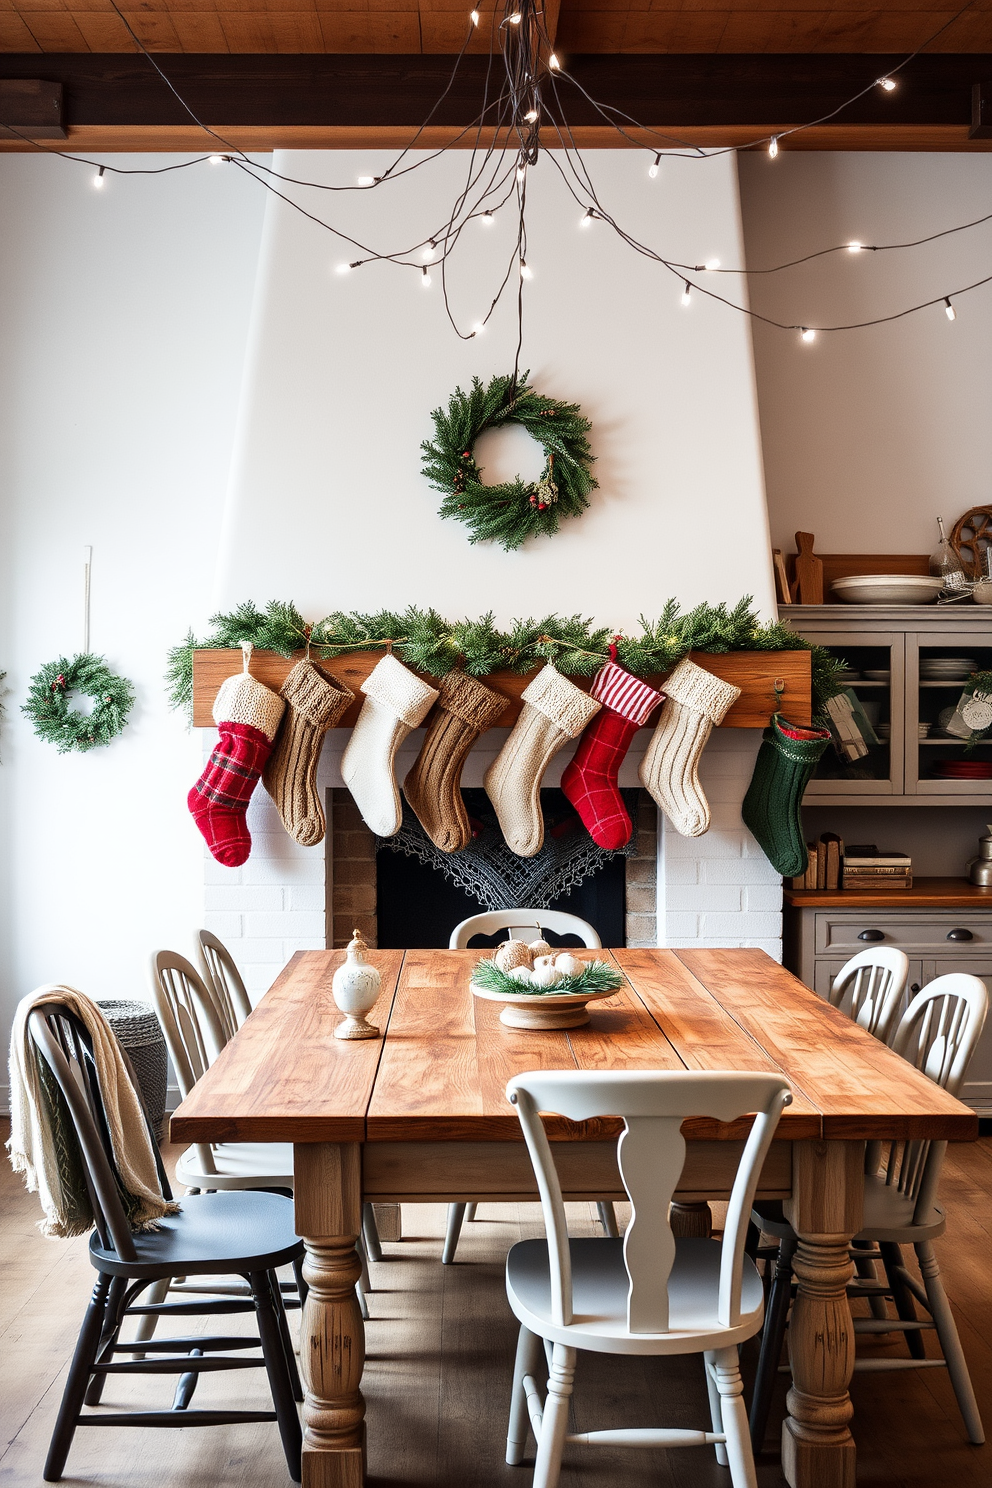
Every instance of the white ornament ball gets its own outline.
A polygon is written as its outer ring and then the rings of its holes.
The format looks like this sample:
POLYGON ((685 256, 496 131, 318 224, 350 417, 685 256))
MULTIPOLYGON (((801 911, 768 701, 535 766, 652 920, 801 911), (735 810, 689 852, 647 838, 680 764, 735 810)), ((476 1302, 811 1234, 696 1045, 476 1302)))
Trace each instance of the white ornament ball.
POLYGON ((532 953, 527 944, 519 940, 510 939, 499 946, 496 951, 493 958, 497 968, 505 973, 511 973, 515 967, 522 966, 531 967, 533 963, 532 953))
POLYGON ((550 961, 535 968, 531 980, 533 985, 543 989, 549 989, 555 987, 563 979, 560 973, 550 961))
POLYGON ((579 976, 585 969, 585 963, 572 954, 567 952, 558 955, 554 961, 554 966, 559 973, 566 976, 579 976))
POLYGON ((535 969, 542 966, 549 966, 554 964, 554 959, 553 955, 545 955, 541 956, 535 957, 534 964, 535 969))
POLYGON ((548 956, 553 952, 553 947, 543 939, 537 939, 529 944, 529 948, 535 959, 548 956))
POLYGON ((518 965, 509 972, 509 976, 514 980, 521 983, 530 984, 533 978, 533 974, 530 968, 524 965, 518 965))

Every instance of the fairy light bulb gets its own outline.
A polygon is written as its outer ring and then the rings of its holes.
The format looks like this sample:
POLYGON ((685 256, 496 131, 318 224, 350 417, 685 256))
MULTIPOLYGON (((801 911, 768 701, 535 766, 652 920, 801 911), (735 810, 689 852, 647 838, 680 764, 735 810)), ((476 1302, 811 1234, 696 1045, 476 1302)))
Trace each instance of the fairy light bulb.
POLYGON ((801 340, 805 343, 812 343, 815 339, 816 333, 814 329, 804 327, 801 330, 801 340))
POLYGON ((945 309, 945 313, 949 321, 954 321, 956 318, 956 310, 949 297, 945 297, 944 301, 945 309))
POLYGON ((470 19, 472 24, 477 27, 480 22, 480 16, 478 11, 474 10, 470 14, 470 19))
POLYGON ((863 245, 859 242, 853 241, 847 244, 848 251, 852 253, 860 253, 863 249, 863 245))
POLYGON ((429 261, 436 250, 437 245, 434 239, 430 239, 427 245, 422 250, 422 258, 429 261))
POLYGON ((895 81, 889 77, 882 77, 876 80, 878 85, 886 92, 893 92, 897 86, 895 81))
POLYGON ((224 162, 227 157, 215 154, 208 157, 209 161, 212 165, 217 165, 224 162))
POLYGON ((347 262, 339 263, 336 267, 336 273, 345 275, 361 266, 361 261, 354 261, 349 263, 347 262))
POLYGON ((93 186, 97 189, 103 189, 105 185, 105 173, 106 167, 101 165, 96 175, 93 179, 93 186))
POLYGON ((427 265, 424 265, 422 271, 422 278, 421 282, 422 288, 427 289, 430 287, 432 280, 427 265))
POLYGON ((769 142, 768 149, 768 155, 772 158, 776 158, 779 152, 778 137, 776 136, 772 136, 769 142))
POLYGON ((587 229, 592 225, 596 215, 594 209, 589 207, 578 223, 580 228, 587 229))
POLYGON ((520 278, 524 280, 531 280, 533 277, 533 272, 524 259, 521 259, 519 268, 520 278))
POLYGON ((490 209, 486 209, 481 215, 480 220, 482 224, 488 227, 494 226, 495 218, 493 213, 490 209))
POLYGON ((370 175, 362 175, 357 178, 358 187, 369 187, 375 184, 377 178, 370 175))
POLYGON ((560 62, 556 54, 553 52, 549 54, 548 65, 550 69, 555 71, 560 70, 560 62))
POLYGON ((516 12, 508 17, 509 23, 515 25, 520 25, 522 18, 521 12, 516 12))
POLYGON ((486 328, 484 322, 476 322, 472 329, 472 335, 477 336, 483 334, 486 328))
POLYGON ((720 268, 721 259, 717 258, 712 258, 707 260, 704 267, 708 271, 714 272, 720 268))
POLYGON ((661 157, 660 154, 656 154, 653 162, 648 169, 648 174, 651 179, 655 178, 659 175, 661 157))
POLYGON ((525 122, 535 122, 539 117, 537 109, 531 108, 524 116, 525 122))
POLYGON ((520 185, 524 182, 526 174, 525 167, 522 165, 518 165, 516 172, 516 180, 520 185))
POLYGON ((681 305, 684 307, 689 307, 691 300, 691 287, 688 281, 685 281, 683 291, 681 297, 681 305))

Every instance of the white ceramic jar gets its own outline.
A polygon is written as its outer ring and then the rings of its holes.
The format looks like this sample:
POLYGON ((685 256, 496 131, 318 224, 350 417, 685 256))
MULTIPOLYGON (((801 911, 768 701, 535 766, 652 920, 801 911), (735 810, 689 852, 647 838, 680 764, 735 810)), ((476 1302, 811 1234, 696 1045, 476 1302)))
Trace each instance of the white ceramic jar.
POLYGON ((379 1028, 366 1022, 365 1014, 375 1005, 381 990, 381 976, 379 971, 365 961, 364 957, 369 948, 356 928, 347 949, 346 961, 337 969, 332 979, 332 991, 335 1003, 347 1018, 334 1029, 334 1038, 347 1040, 379 1037, 379 1028))

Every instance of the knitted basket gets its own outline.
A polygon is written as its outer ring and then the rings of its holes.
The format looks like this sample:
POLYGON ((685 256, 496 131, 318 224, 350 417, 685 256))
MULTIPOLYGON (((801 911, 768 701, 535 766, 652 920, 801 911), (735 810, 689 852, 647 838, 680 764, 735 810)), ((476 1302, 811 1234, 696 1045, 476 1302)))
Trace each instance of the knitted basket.
POLYGON ((108 1000, 97 1003, 114 1034, 131 1061, 146 1110, 157 1140, 162 1142, 164 1134, 168 1065, 166 1043, 156 1014, 143 1002, 124 1000, 108 1000))

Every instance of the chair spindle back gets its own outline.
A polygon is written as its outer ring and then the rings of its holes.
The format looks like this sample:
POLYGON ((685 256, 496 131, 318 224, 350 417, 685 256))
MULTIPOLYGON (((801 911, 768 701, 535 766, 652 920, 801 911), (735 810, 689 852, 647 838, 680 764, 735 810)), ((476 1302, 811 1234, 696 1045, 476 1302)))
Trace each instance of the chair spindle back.
POLYGON ((237 966, 229 950, 219 938, 206 929, 198 931, 199 954, 205 982, 212 989, 217 1009, 222 1018, 228 1039, 232 1038, 252 1011, 250 999, 237 966))
POLYGON ((853 1020, 883 1042, 887 1042, 897 1019, 899 1007, 908 981, 909 961, 904 952, 892 947, 881 947, 859 952, 847 962, 834 979, 828 996, 831 1005, 844 1009, 853 1020))

